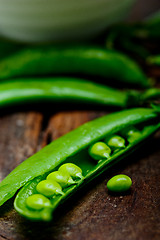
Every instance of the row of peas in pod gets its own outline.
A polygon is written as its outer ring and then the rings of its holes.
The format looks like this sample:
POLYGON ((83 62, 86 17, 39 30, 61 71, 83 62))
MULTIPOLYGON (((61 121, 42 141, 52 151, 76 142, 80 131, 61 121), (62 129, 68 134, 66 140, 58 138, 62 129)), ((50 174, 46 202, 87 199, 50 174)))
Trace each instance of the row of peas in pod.
POLYGON ((120 150, 121 149, 125 148, 127 144, 132 142, 138 138, 141 134, 141 133, 138 129, 134 128, 131 128, 126 130, 123 132, 122 130, 122 135, 126 136, 125 137, 125 138, 118 135, 113 135, 104 139, 104 142, 101 141, 94 144, 89 148, 89 153, 92 158, 99 161, 105 158, 109 158, 112 153, 112 152, 116 152, 120 150), (126 138, 127 140, 124 139, 126 138))
MULTIPOLYGON (((45 207, 51 207, 51 203, 50 199, 55 197, 58 195, 64 195, 63 189, 67 188, 68 187, 73 184, 77 184, 77 180, 83 180, 82 169, 76 165, 72 163, 65 163, 59 167, 58 171, 51 172, 46 178, 46 179, 41 181, 37 184, 36 189, 38 193, 32 195, 27 198, 26 203, 27 207, 28 207, 34 210, 41 210, 45 207)), ((127 141, 122 137, 118 135, 113 135, 109 137, 105 138, 104 142, 97 142, 90 146, 88 150, 89 155, 95 160, 99 161, 110 157, 111 153, 119 151, 121 149, 125 148, 127 143, 130 143, 137 139, 140 135, 140 131, 135 128, 132 128, 127 130, 122 134, 126 136, 127 140, 127 141)))
POLYGON ((62 165, 61 165, 58 171, 51 172, 47 177, 46 179, 39 182, 36 187, 38 194, 34 194, 28 197, 26 201, 27 206, 32 209, 36 210, 40 210, 44 208, 45 207, 51 207, 51 203, 49 199, 49 198, 53 198, 58 195, 64 195, 63 189, 73 184, 76 184, 78 178, 79 180, 83 179, 82 170, 76 165, 72 163, 67 163, 62 165))

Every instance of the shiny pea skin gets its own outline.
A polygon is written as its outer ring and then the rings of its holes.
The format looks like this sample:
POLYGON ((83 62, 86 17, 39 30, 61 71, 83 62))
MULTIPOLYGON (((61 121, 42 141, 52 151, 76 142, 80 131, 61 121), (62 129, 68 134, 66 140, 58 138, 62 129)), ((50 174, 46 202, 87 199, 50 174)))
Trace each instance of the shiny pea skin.
POLYGON ((141 138, 142 133, 135 128, 131 128, 133 129, 129 129, 126 134, 127 136, 128 143, 129 142, 133 142, 139 138, 140 136, 141 138))
POLYGON ((35 210, 41 210, 46 207, 50 207, 51 205, 51 203, 49 199, 44 196, 40 194, 34 194, 30 196, 26 199, 26 203, 27 207, 28 207, 35 210))
POLYGON ((60 195, 58 194, 63 195, 64 193, 62 192, 62 188, 57 182, 48 180, 44 180, 40 182, 39 182, 36 187, 36 190, 40 193, 47 197, 51 197, 55 195, 60 195))
POLYGON ((109 147, 115 150, 115 149, 124 148, 125 148, 125 139, 120 136, 116 135, 109 137, 104 140, 109 147))
POLYGON ((107 187, 109 191, 116 192, 124 192, 130 189, 130 188, 132 184, 132 182, 131 178, 126 175, 120 174, 121 175, 117 175, 111 178, 107 183, 107 187))
POLYGON ((62 188, 64 188, 72 184, 75 184, 75 182, 67 172, 55 171, 51 173, 47 176, 47 180, 54 181, 55 181, 60 184, 62 188))
POLYGON ((65 163, 67 164, 63 164, 58 170, 58 171, 69 174, 70 176, 74 178, 78 178, 83 179, 82 171, 81 168, 80 168, 76 165, 72 163, 65 163))
POLYGON ((98 142, 94 144, 89 148, 89 154, 93 159, 98 160, 109 158, 111 153, 111 149, 103 142, 98 142))

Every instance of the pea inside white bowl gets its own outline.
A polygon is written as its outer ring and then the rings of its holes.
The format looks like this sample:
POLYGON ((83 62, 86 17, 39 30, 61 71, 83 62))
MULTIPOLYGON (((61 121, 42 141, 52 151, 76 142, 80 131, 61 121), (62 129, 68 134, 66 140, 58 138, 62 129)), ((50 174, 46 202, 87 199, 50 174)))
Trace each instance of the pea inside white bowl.
POLYGON ((30 42, 57 41, 62 41, 78 39, 79 40, 92 37, 105 30, 106 27, 122 19, 126 16, 135 0, 125 0, 121 1, 117 0, 0 0, 0 35, 13 39, 21 41, 30 42))

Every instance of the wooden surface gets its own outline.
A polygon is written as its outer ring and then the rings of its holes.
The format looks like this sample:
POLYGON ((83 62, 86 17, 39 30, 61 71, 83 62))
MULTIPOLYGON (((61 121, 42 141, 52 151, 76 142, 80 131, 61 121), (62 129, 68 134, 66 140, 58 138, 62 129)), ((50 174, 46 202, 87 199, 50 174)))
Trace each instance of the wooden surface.
MULTIPOLYGON (((105 173, 94 182, 87 188, 79 193, 55 213, 52 223, 32 223, 26 220, 17 214, 13 208, 13 199, 3 206, 0 211, 0 240, 8 239, 21 240, 41 239, 72 240, 145 240, 160 240, 160 140, 160 133, 159 133, 141 149, 105 173), (133 179, 133 185, 131 191, 126 195, 111 195, 107 192, 106 185, 107 181, 113 176, 120 173, 127 174, 133 179)), ((88 110, 69 110, 70 107, 64 111, 55 111, 54 106, 50 106, 46 112, 45 107, 41 110, 12 109, 13 111, 1 112, 0 119, 0 181, 14 168, 20 163, 50 142, 84 123, 95 118, 103 115, 109 112, 88 110)))

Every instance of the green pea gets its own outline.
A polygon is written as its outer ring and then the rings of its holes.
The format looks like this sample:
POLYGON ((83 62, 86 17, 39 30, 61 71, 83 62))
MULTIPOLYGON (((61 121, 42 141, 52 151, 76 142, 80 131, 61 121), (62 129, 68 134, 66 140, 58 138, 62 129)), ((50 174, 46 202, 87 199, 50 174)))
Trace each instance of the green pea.
POLYGON ((78 178, 83 179, 82 172, 81 168, 80 168, 76 165, 72 163, 65 163, 67 164, 63 164, 58 170, 58 171, 62 171, 61 172, 69 174, 70 176, 74 178, 78 178))
POLYGON ((51 173, 47 176, 47 180, 55 181, 59 183, 61 186, 63 188, 72 184, 75 184, 75 182, 70 176, 67 172, 66 172, 55 171, 51 173))
POLYGON ((115 136, 112 136, 108 138, 105 139, 105 141, 109 147, 113 148, 114 150, 117 149, 121 148, 125 148, 125 139, 117 135, 113 135, 115 136))
POLYGON ((57 182, 48 180, 44 180, 40 182, 39 182, 37 186, 36 185, 36 190, 40 193, 46 196, 47 197, 52 197, 52 196, 61 194, 61 195, 65 194, 62 192, 62 188, 57 182))
POLYGON ((127 175, 119 174, 121 175, 117 175, 111 178, 107 183, 107 187, 109 191, 118 192, 124 192, 130 189, 131 185, 132 185, 132 181, 130 177, 126 176, 127 175))
POLYGON ((30 208, 36 210, 41 210, 46 207, 50 207, 51 205, 51 203, 49 199, 44 196, 40 194, 34 194, 30 196, 26 199, 26 205, 30 208))
POLYGON ((139 139, 142 134, 140 131, 133 127, 134 128, 127 129, 127 131, 125 132, 128 142, 133 142, 137 139, 139 139))
POLYGON ((98 142, 94 144, 89 148, 89 154, 92 158, 96 160, 100 160, 105 158, 109 158, 111 153, 111 149, 103 142, 98 142))

